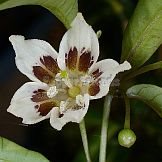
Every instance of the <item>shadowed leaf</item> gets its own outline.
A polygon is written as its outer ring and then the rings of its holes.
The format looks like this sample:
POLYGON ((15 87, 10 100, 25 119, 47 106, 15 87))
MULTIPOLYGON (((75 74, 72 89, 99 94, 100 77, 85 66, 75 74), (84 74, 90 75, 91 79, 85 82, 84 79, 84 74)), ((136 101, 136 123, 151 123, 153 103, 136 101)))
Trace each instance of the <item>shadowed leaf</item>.
POLYGON ((139 0, 139 2, 129 23, 124 34, 122 49, 122 54, 121 61, 128 60, 134 68, 136 68, 140 66, 146 62, 152 55, 160 45, 162 42, 162 1, 160 0, 150 1, 152 0, 139 0))
POLYGON ((136 85, 131 87, 127 90, 127 95, 128 97, 138 99, 144 102, 153 108, 154 111, 161 117, 162 117, 162 88, 154 85, 148 84, 138 84, 140 85, 136 85))
POLYGON ((49 160, 44 157, 44 156, 39 153, 32 151, 31 151, 20 146, 2 137, 0 137, 0 161, 7 162, 49 162, 49 160))

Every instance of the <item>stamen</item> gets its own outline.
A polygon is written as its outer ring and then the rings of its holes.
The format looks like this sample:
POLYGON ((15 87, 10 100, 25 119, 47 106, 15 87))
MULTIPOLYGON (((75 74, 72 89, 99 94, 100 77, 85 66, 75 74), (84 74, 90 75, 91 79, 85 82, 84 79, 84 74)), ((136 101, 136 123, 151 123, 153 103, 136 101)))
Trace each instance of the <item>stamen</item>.
POLYGON ((69 80, 67 71, 62 71, 56 75, 55 80, 59 82, 63 81, 67 87, 70 87, 68 88, 72 87, 72 85, 70 79, 69 80))
POLYGON ((47 95, 49 98, 53 98, 55 95, 56 97, 56 95, 58 92, 56 88, 56 86, 54 86, 50 87, 47 91, 47 95))
POLYGON ((61 80, 63 80, 67 87, 71 88, 72 86, 71 82, 69 78, 64 78, 61 80))
POLYGON ((80 106, 84 106, 84 97, 81 95, 77 95, 76 98, 76 104, 80 106))
POLYGON ((89 75, 84 75, 86 76, 82 76, 80 79, 84 86, 85 85, 86 85, 93 81, 93 78, 89 75))
POLYGON ((66 101, 61 101, 60 104, 60 113, 62 114, 66 111, 66 107, 67 105, 66 101))
POLYGON ((62 70, 60 76, 63 78, 67 78, 68 76, 67 71, 64 70, 63 72, 62 70))

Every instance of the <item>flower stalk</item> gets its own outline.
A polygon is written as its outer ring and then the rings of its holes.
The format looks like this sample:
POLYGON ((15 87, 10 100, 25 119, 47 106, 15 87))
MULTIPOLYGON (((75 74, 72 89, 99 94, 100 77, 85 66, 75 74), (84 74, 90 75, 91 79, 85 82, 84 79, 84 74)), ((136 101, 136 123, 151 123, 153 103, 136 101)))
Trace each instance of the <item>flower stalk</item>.
POLYGON ((87 162, 91 162, 91 160, 89 150, 87 136, 85 124, 84 118, 80 123, 79 125, 80 129, 80 131, 82 139, 84 149, 86 157, 87 162))
POLYGON ((124 94, 125 106, 125 118, 124 129, 128 128, 129 130, 130 126, 130 102, 128 97, 124 94))
POLYGON ((125 102, 125 108, 126 106, 125 114, 125 118, 124 129, 121 130, 118 135, 118 141, 121 146, 129 148, 134 144, 136 140, 136 136, 134 132, 130 129, 130 103, 129 99, 125 94, 124 92, 123 94, 125 102))
POLYGON ((109 119, 110 109, 112 99, 112 95, 107 95, 105 99, 104 105, 103 116, 102 123, 101 134, 100 149, 99 158, 99 162, 106 162, 106 155, 107 139, 108 123, 109 119))

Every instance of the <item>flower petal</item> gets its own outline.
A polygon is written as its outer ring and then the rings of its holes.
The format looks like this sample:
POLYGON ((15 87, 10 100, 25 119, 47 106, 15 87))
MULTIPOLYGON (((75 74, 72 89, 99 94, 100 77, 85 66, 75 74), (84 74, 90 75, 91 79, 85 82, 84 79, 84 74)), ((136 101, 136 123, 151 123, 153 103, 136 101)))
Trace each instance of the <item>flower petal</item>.
POLYGON ((85 21, 81 13, 78 13, 76 17, 73 22, 72 21, 71 27, 64 35, 60 44, 59 53, 58 59, 57 59, 59 67, 63 70, 67 69, 66 68, 66 67, 71 70, 73 70, 77 69, 82 72, 87 72, 90 67, 91 66, 97 61, 99 54, 99 46, 98 39, 95 32, 94 31, 85 21))
POLYGON ((111 83, 115 77, 119 72, 124 72, 122 71, 128 70, 132 67, 131 66, 126 60, 123 64, 120 64, 114 60, 110 59, 106 59, 106 60, 99 61, 94 67, 90 69, 89 74, 95 79, 90 83, 89 90, 90 99, 96 99, 100 98, 104 96, 108 93, 109 89, 111 83))
POLYGON ((61 130, 64 125, 69 122, 73 122, 80 123, 81 121, 84 117, 87 112, 89 104, 89 96, 90 95, 86 94, 84 96, 84 107, 83 107, 79 109, 67 109, 67 111, 63 113, 65 114, 60 114, 60 112, 59 108, 52 109, 51 113, 50 122, 53 128, 58 129, 56 130, 61 130))
POLYGON ((12 44, 16 54, 16 58, 15 58, 18 69, 29 78, 34 81, 49 83, 58 72, 59 70, 56 59, 57 59, 57 52, 53 49, 51 45, 44 41, 36 39, 24 40, 24 38, 23 36, 15 35, 8 37, 12 44))
POLYGON ((29 82, 27 83, 26 83, 21 87, 17 90, 13 97, 11 101, 11 103, 7 111, 18 117, 24 118, 23 119, 23 123, 28 124, 33 124, 41 121, 45 119, 50 117, 50 112, 52 108, 56 106, 56 104, 48 98, 45 92, 49 87, 44 83, 29 82))

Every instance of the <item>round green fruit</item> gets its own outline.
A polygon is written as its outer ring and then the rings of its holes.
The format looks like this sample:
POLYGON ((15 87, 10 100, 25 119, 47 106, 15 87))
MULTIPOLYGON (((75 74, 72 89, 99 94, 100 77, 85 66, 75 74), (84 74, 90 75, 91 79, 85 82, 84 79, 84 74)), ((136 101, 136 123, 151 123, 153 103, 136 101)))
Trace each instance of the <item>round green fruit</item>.
POLYGON ((136 136, 134 132, 130 129, 124 129, 120 131, 118 135, 118 141, 121 146, 129 148, 134 144, 136 140, 136 136))

